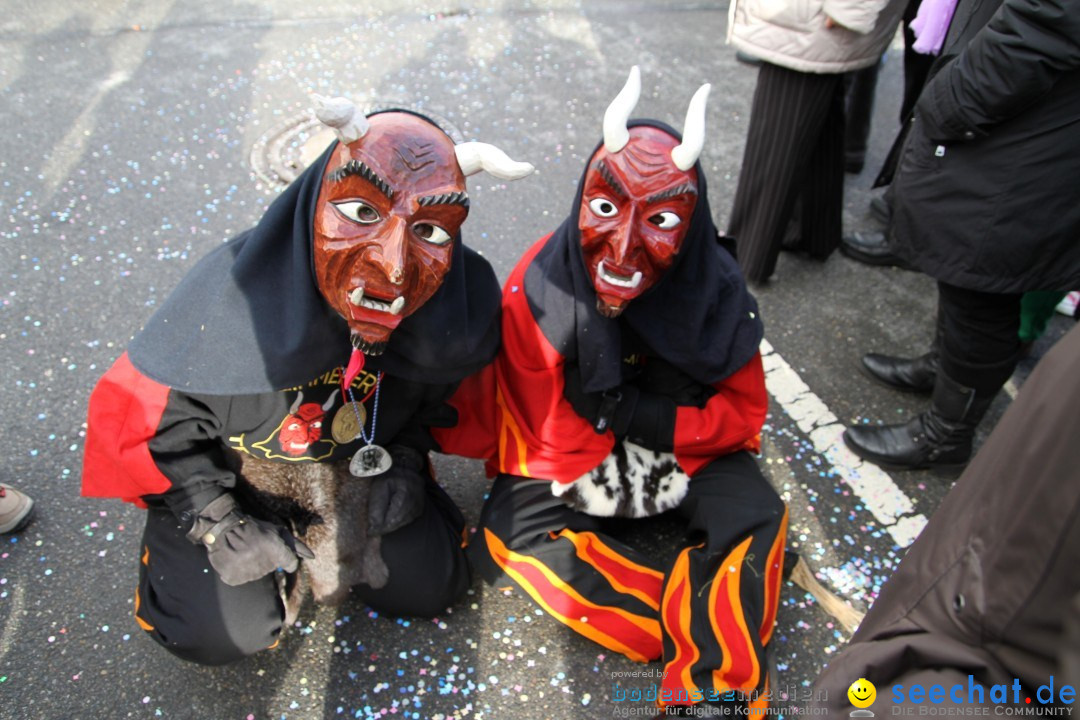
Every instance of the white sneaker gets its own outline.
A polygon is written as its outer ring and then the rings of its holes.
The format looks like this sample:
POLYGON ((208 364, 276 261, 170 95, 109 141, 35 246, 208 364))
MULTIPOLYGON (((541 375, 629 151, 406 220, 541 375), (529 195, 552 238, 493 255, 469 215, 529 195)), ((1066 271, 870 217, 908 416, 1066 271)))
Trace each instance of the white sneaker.
POLYGON ((1055 308, 1057 312, 1068 317, 1076 317, 1076 313, 1077 305, 1080 304, 1080 291, 1072 291, 1067 294, 1055 308))
POLYGON ((31 498, 8 485, 0 483, 0 534, 11 533, 23 528, 30 521, 34 504, 31 498))

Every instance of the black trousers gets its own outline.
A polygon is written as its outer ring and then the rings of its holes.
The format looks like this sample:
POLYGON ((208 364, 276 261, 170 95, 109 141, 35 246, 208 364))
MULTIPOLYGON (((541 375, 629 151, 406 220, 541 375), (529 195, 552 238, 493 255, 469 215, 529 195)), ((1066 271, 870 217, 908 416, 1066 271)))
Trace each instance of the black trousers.
POLYGON ((1001 294, 970 290, 939 282, 939 311, 942 315, 943 331, 941 354, 941 367, 948 377, 983 394, 993 396, 1007 382, 1015 369, 1021 354, 1019 334, 1022 294, 1001 294))
POLYGON ((515 581, 546 612, 581 635, 639 662, 664 659, 669 704, 693 704, 706 692, 751 691, 765 685, 764 647, 771 636, 778 604, 787 522, 786 506, 761 473, 754 458, 744 451, 716 459, 691 480, 686 497, 674 511, 687 528, 684 544, 674 561, 667 564, 620 541, 611 535, 615 522, 574 511, 551 493, 551 481, 501 475, 496 480, 483 509, 477 537, 469 546, 470 561, 487 582, 515 581))
MULTIPOLYGON (((156 641, 181 659, 208 665, 225 664, 276 645, 283 629, 284 607, 274 574, 237 587, 224 584, 209 563, 204 546, 191 544, 185 537, 186 531, 169 510, 153 506, 148 510, 134 611, 138 623, 156 641)), ((375 610, 393 616, 432 617, 442 612, 467 590, 471 581, 462 543, 465 520, 450 497, 433 480, 428 483, 425 511, 416 521, 382 538, 381 553, 390 573, 387 584, 378 590, 362 585, 353 587, 353 594, 375 610)))
POLYGON ((928 78, 929 72, 937 56, 914 51, 915 35, 910 25, 917 15, 921 0, 910 0, 902 17, 904 40, 903 67, 903 93, 899 117, 901 125, 906 123, 928 78))
POLYGON ((863 69, 845 73, 843 80, 845 91, 845 136, 844 145, 845 167, 848 172, 859 172, 854 167, 861 169, 864 163, 870 133, 878 79, 883 62, 879 62, 863 69))
POLYGON ((828 257, 841 241, 844 170, 844 74, 803 73, 762 62, 753 99, 748 132, 740 174, 727 234, 735 239, 738 260, 748 280, 757 283, 765 282, 773 273, 789 221, 795 221, 799 235, 798 248, 821 260, 828 257), (799 199, 798 218, 793 216, 799 199))

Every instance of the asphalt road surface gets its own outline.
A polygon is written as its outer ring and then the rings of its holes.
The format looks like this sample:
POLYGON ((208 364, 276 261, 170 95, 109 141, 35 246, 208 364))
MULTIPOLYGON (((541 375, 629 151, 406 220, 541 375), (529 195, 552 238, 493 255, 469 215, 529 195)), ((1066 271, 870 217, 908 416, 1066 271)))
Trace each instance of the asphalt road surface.
MULTIPOLYGON (((37 520, 21 534, 0 537, 0 718, 475 718, 524 720, 610 717, 644 705, 618 700, 613 688, 647 690, 662 666, 639 666, 584 640, 546 617, 516 588, 480 586, 434 621, 381 618, 356 601, 335 609, 307 606, 278 648, 232 666, 206 669, 175 660, 143 635, 131 616, 142 511, 118 502, 79 498, 86 401, 94 383, 199 256, 253 223, 322 138, 310 127, 308 92, 350 96, 366 105, 403 104, 441 119, 463 139, 487 141, 537 165, 537 175, 511 186, 482 174, 468 181, 473 208, 463 233, 504 278, 521 252, 565 217, 587 155, 600 139, 602 114, 634 63, 641 66, 644 91, 636 113, 680 126, 689 97, 701 82, 712 82, 703 164, 718 226, 725 226, 738 176, 756 69, 738 63, 725 43, 726 3, 670 1, 495 0, 473 5, 377 1, 111 1, 71 3, 6 2, 0 25, 0 279, 0 411, 3 415, 0 478, 29 492, 37 501, 37 520)), ((756 291, 764 317, 771 407, 761 465, 792 508, 790 541, 827 585, 857 608, 867 608, 947 489, 949 482, 929 473, 886 473, 859 463, 838 444, 843 424, 905 419, 921 402, 869 384, 855 369, 863 351, 921 352, 929 340, 935 297, 933 282, 915 273, 859 265, 837 254, 824 264, 784 254, 773 282, 756 291)), ((848 636, 804 591, 786 583, 773 647, 777 669, 792 706, 848 636)), ((872 228, 868 187, 896 128, 901 58, 894 47, 885 58, 866 171, 849 179, 844 221, 849 230, 872 228)), ((474 523, 487 485, 478 462, 438 458, 438 475, 474 523)), ((662 553, 679 541, 679 528, 660 518, 633 539, 662 553)), ((1059 317, 1013 380, 1017 385, 1068 323, 1059 317)), ((1009 401, 1003 393, 983 428, 984 434, 1009 401)))

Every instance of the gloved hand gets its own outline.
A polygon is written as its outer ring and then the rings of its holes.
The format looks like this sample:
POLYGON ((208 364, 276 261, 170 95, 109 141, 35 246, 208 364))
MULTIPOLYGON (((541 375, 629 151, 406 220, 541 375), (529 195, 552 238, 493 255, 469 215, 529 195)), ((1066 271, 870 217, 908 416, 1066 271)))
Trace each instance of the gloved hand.
POLYGON ((387 448, 393 460, 391 468, 384 473, 372 478, 368 502, 368 536, 385 535, 409 524, 422 515, 425 505, 427 476, 425 472, 426 455, 415 449, 402 445, 392 445, 387 448))
POLYGON ((644 365, 644 369, 635 382, 638 387, 648 392, 669 398, 678 406, 692 406, 702 409, 715 391, 712 387, 696 381, 686 373, 670 363, 658 357, 650 357, 644 365))
POLYGON ((252 517, 239 510, 235 498, 226 492, 211 502, 199 512, 187 537, 191 542, 203 544, 207 549, 209 561, 224 582, 231 586, 246 584, 275 571, 279 567, 290 573, 298 569, 298 556, 313 560, 314 552, 282 526, 252 517))
POLYGON ((589 422, 597 434, 603 434, 610 430, 618 436, 625 434, 638 401, 639 391, 633 386, 624 384, 602 392, 584 392, 580 372, 576 367, 567 367, 564 373, 564 395, 577 414, 589 422))
POLYGON ((609 431, 619 436, 624 435, 634 413, 640 393, 633 385, 622 384, 600 393, 586 393, 581 388, 581 383, 570 381, 569 376, 578 374, 574 372, 567 372, 566 391, 563 393, 575 412, 591 424, 595 433, 600 436, 609 431))
POLYGON ((673 446, 676 404, 671 398, 652 392, 641 391, 636 385, 623 384, 601 393, 588 393, 583 390, 579 373, 576 368, 569 368, 564 372, 565 382, 564 395, 579 415, 589 421, 598 435, 610 431, 618 438, 627 438, 640 446, 659 451, 670 451, 673 446))

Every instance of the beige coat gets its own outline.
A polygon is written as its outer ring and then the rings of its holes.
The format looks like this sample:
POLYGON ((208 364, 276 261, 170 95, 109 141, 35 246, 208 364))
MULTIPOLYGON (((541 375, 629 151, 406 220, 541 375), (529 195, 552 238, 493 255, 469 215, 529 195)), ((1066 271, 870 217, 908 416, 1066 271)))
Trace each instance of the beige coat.
POLYGON ((728 42, 738 49, 773 64, 793 70, 814 73, 838 73, 869 67, 878 61, 893 38, 908 0, 730 0, 728 42), (836 27, 826 28, 827 16, 837 23, 836 27))

